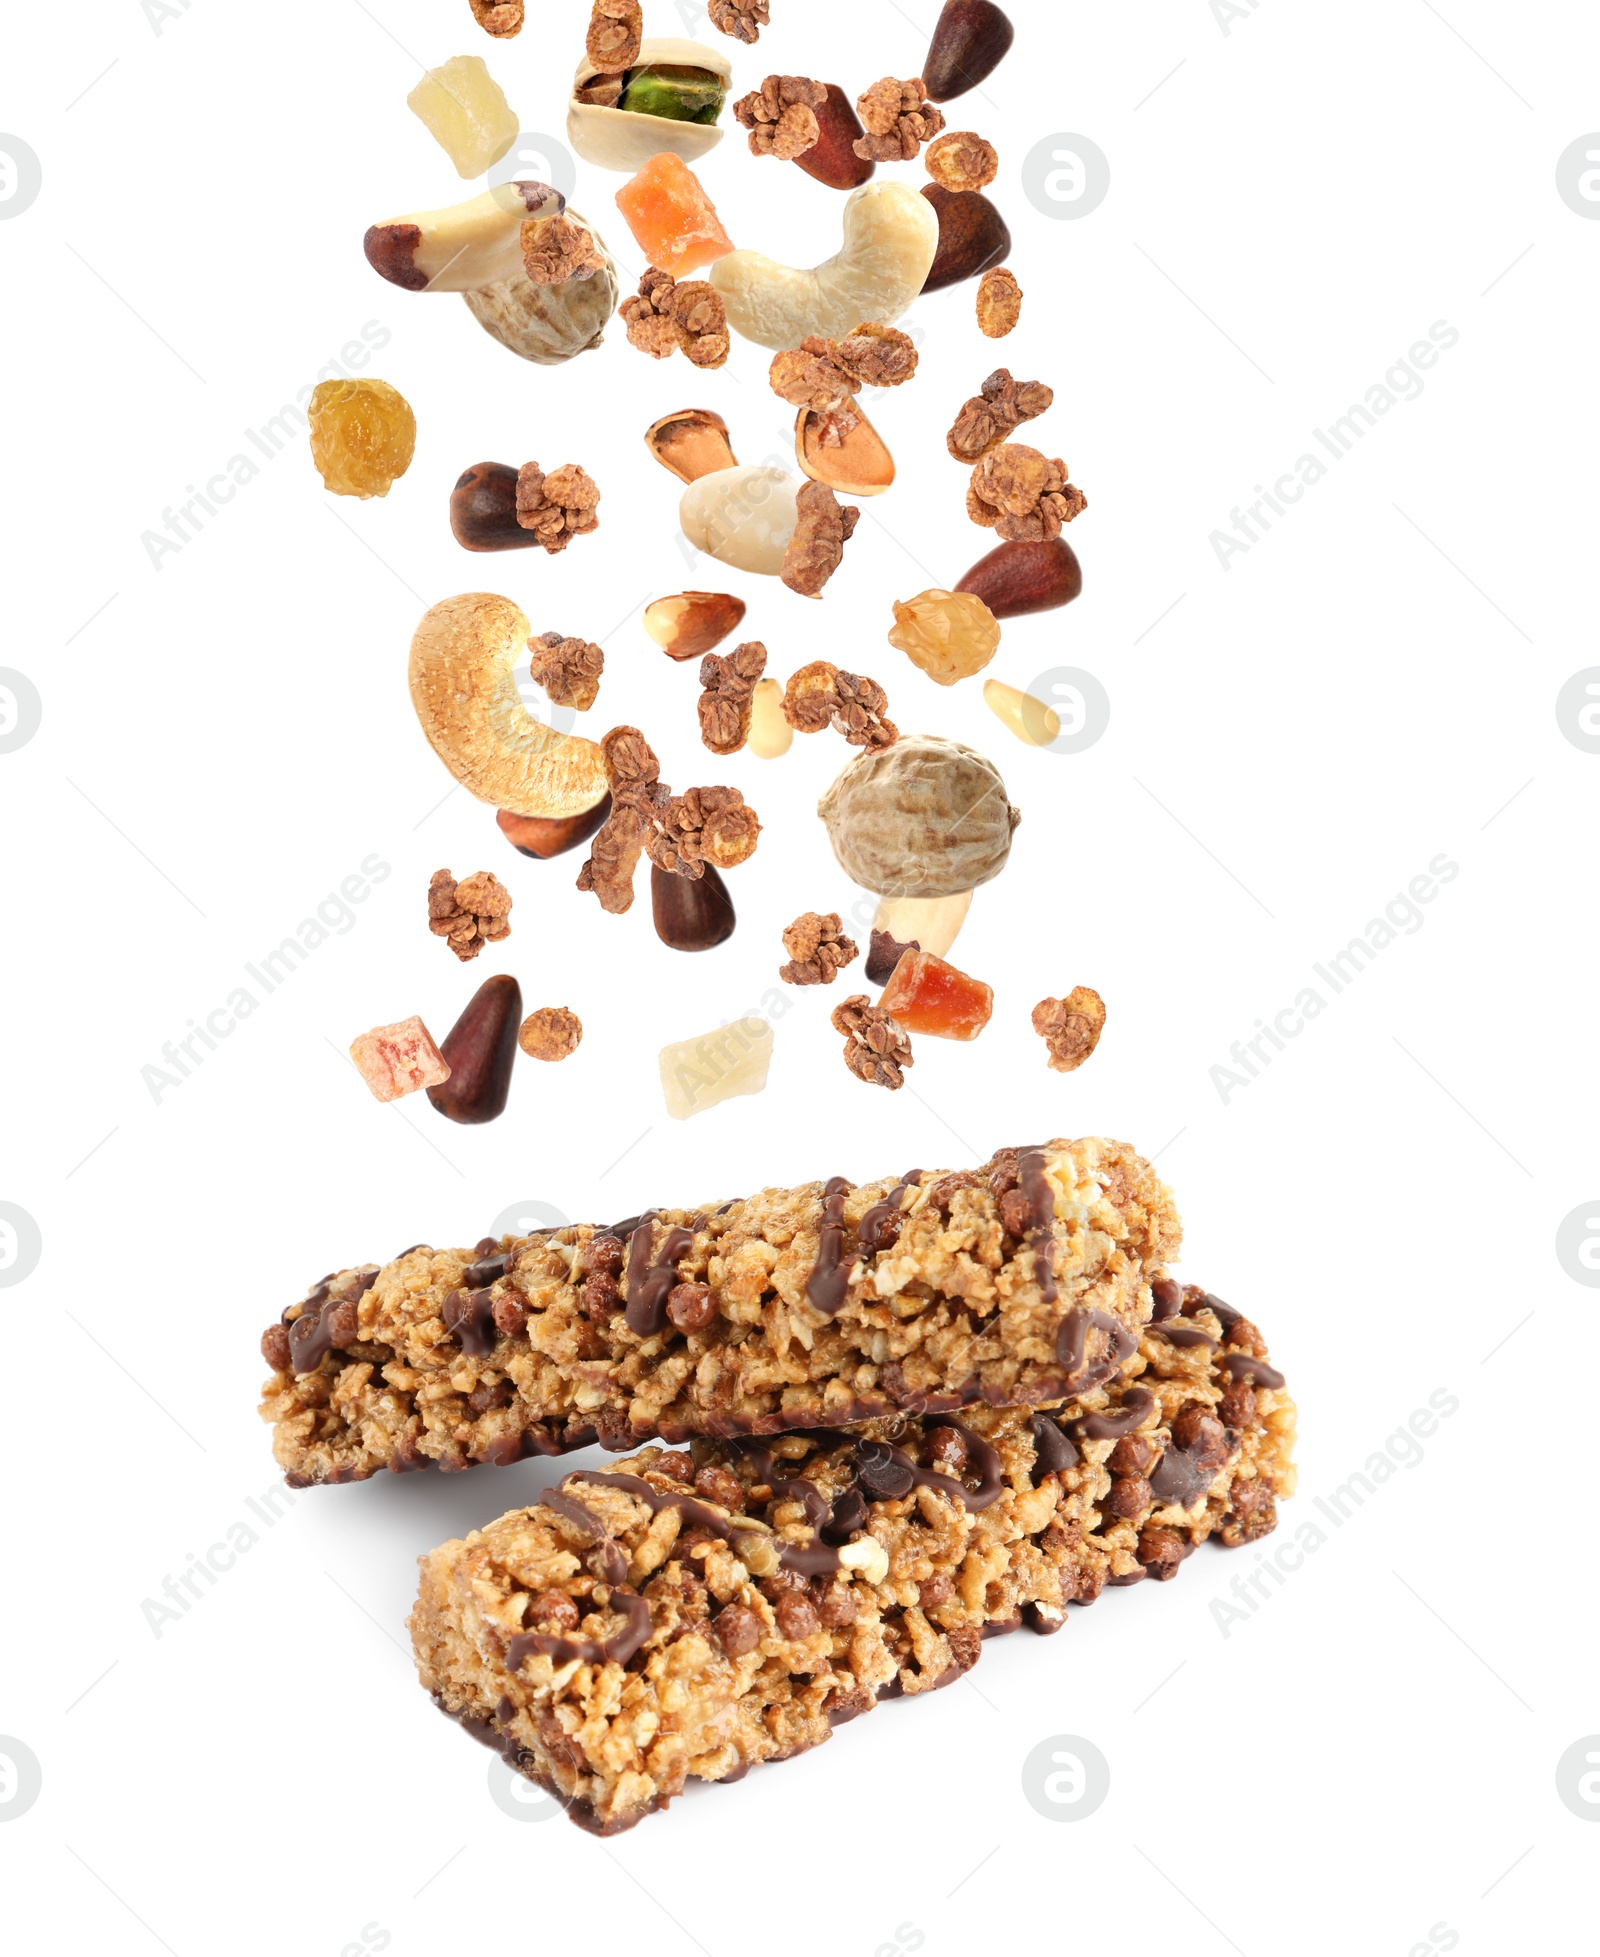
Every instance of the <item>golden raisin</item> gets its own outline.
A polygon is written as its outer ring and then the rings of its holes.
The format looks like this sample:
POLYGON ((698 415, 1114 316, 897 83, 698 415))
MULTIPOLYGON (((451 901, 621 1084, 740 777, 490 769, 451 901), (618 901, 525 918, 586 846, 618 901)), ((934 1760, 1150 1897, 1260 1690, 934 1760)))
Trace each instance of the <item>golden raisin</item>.
POLYGON ((906 653, 913 663, 939 684, 948 686, 983 669, 994 657, 1001 635, 999 624, 981 598, 932 588, 907 601, 893 603, 896 623, 888 635, 890 643, 906 653))
POLYGON ((378 379, 325 381, 316 386, 309 412, 312 457, 329 492, 365 499, 386 496, 394 481, 406 473, 413 458, 417 425, 412 409, 396 388, 378 379))

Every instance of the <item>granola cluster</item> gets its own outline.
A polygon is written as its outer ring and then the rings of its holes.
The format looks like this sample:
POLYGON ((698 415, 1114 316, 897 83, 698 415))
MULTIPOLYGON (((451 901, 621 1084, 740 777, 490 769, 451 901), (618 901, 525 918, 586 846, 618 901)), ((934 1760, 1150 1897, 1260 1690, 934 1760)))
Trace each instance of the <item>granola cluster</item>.
POLYGON ((981 393, 965 401, 947 437, 948 452, 957 461, 973 466, 991 451, 1007 440, 1018 426, 1045 413, 1053 403, 1053 389, 1041 382, 1018 383, 1007 368, 994 371, 982 384, 981 393))
POLYGON ((485 31, 496 38, 512 38, 520 32, 525 20, 525 0, 470 0, 474 18, 485 31))
POLYGON ((1033 1028, 1047 1042, 1050 1068, 1070 1073, 1080 1067, 1095 1050, 1106 1022, 1106 1008, 1099 994, 1090 987, 1074 987, 1063 999, 1048 998, 1036 1004, 1031 1015, 1033 1028))
POLYGON ((538 1008, 523 1021, 518 1036, 518 1043, 522 1052, 532 1058, 553 1063, 569 1057, 583 1039, 583 1026, 577 1015, 565 1007, 538 1008))
POLYGON ((598 645, 554 632, 547 632, 529 641, 531 677, 555 704, 583 711, 592 707, 597 699, 604 662, 604 652, 598 645))
POLYGON ((847 1037, 843 1060, 851 1073, 864 1082, 897 1091, 904 1083, 904 1069, 914 1064, 910 1040, 893 1018, 876 1007, 865 993, 844 999, 830 1017, 834 1029, 847 1037))
POLYGON ((898 728, 885 717, 888 705, 886 691, 870 677, 845 672, 827 661, 813 661, 797 670, 787 683, 783 703, 784 718, 795 731, 810 734, 834 727, 851 745, 869 749, 889 747, 898 737, 898 728))
POLYGON ((780 160, 794 160, 815 146, 821 134, 816 112, 827 103, 826 87, 806 77, 769 75, 758 88, 734 103, 734 116, 748 132, 749 151, 758 156, 772 156, 780 160))
POLYGON ((595 0, 586 43, 588 57, 595 67, 605 73, 621 73, 637 63, 641 45, 643 20, 640 0, 595 0))
POLYGON ((739 644, 731 655, 706 654, 698 671, 702 690, 697 709, 703 743, 713 753, 729 756, 745 746, 752 724, 754 692, 767 664, 767 649, 759 640, 739 644))
POLYGON ((533 285, 560 286, 573 279, 585 279, 604 269, 607 261, 590 230, 563 213, 553 217, 525 219, 520 233, 525 275, 533 285))
POLYGON ((963 131, 943 134, 929 145, 923 162, 931 178, 942 187, 953 192, 980 191, 993 181, 998 173, 998 155, 994 146, 973 132, 963 131))
POLYGON ((474 960, 486 943, 496 942, 510 936, 509 915, 513 901, 510 893, 491 872, 479 872, 457 882, 447 868, 434 872, 428 889, 428 921, 431 934, 444 938, 460 962, 474 960))
POLYGON ((639 729, 627 726, 612 729, 601 741, 613 805, 604 825, 595 835, 576 887, 596 894, 607 913, 620 914, 632 907, 634 876, 642 854, 665 872, 700 879, 707 864, 723 870, 745 861, 755 850, 761 824, 738 790, 722 787, 693 788, 678 797, 660 779, 660 762, 639 729))
POLYGON ((992 339, 1006 337, 1020 322, 1023 292, 1014 274, 1004 267, 993 267, 983 275, 976 294, 976 315, 981 333, 992 339))
POLYGON ((708 16, 719 31, 748 45, 758 41, 760 28, 770 24, 769 0, 708 0, 708 16))
POLYGON ((837 341, 810 335, 796 348, 778 352, 769 366, 769 384, 780 399, 824 417, 817 435, 824 446, 837 446, 860 422, 850 402, 863 386, 896 387, 913 378, 920 358, 914 343, 904 331, 874 323, 863 323, 845 338, 837 341))
POLYGON ((851 964, 859 955, 859 946, 843 932, 842 919, 838 913, 805 913, 794 920, 781 934, 790 961, 779 969, 779 977, 786 983, 797 986, 830 985, 839 971, 851 964))
POLYGON ((546 475, 535 461, 521 467, 516 487, 516 516, 519 527, 533 532, 539 544, 551 555, 565 550, 574 537, 597 529, 600 490, 580 465, 565 465, 546 475))
POLYGON ((967 498, 968 514, 975 523, 995 530, 1006 541, 1027 542, 1053 541, 1063 528, 1087 507, 1087 497, 1069 482, 1065 461, 1047 458, 1039 451, 1021 444, 1004 444, 987 455, 974 470, 967 498))
POLYGON ((650 266, 641 280, 638 293, 624 301, 619 310, 631 345, 655 359, 666 359, 679 350, 698 368, 720 369, 729 358, 730 338, 723 297, 707 281, 676 282, 669 274, 650 266))
POLYGON ((921 76, 902 81, 889 76, 879 80, 857 98, 856 108, 866 133, 852 144, 855 155, 864 161, 909 161, 916 158, 923 143, 938 135, 945 127, 944 115, 936 105, 925 98, 921 76))
POLYGON ((785 553, 780 575, 785 587, 805 597, 818 597, 842 562, 843 548, 855 530, 860 514, 859 507, 840 505, 832 489, 819 482, 807 480, 796 494, 798 519, 785 553))

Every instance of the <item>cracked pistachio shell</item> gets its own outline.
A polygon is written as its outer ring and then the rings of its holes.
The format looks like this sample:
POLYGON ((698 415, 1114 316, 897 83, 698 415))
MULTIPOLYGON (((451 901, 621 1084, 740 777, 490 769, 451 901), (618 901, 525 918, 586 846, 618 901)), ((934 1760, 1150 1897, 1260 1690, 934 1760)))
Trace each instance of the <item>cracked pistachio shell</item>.
MULTIPOLYGON (((576 93, 601 72, 586 58, 576 70, 567 113, 567 136, 573 151, 585 161, 601 168, 632 175, 653 156, 667 150, 692 164, 722 141, 722 126, 701 124, 579 102, 576 93)), ((678 38, 644 39, 634 69, 658 66, 693 67, 717 74, 730 94, 732 87, 732 65, 720 51, 700 41, 678 38)))

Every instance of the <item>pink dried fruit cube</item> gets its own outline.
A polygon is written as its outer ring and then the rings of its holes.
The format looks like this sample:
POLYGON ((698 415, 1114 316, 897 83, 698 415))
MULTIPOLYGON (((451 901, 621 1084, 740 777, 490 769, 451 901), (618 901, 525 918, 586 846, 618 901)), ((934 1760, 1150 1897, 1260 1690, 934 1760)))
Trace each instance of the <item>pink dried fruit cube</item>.
POLYGON ((351 1045, 349 1054, 374 1097, 381 1102, 391 1102, 421 1089, 437 1086, 449 1079, 451 1071, 419 1015, 398 1022, 374 1028, 358 1037, 351 1045))

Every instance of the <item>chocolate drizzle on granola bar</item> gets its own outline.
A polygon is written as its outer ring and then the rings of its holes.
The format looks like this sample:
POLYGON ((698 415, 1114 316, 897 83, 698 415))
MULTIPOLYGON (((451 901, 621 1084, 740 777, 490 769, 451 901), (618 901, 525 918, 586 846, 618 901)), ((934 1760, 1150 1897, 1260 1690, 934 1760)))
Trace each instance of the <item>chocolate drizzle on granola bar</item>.
POLYGON ((1034 1254, 1034 1276, 1043 1303, 1056 1303, 1060 1297, 1054 1270, 1056 1246, 1052 1231, 1055 1214, 1054 1191, 1045 1173, 1045 1155, 1041 1149, 1030 1148, 1018 1151, 1017 1164, 1019 1185, 1026 1206, 1025 1220, 1034 1254))
POLYGON ((1281 1389, 1285 1384, 1285 1376, 1264 1361, 1243 1352, 1230 1352, 1225 1354, 1220 1362, 1234 1383, 1246 1382, 1270 1389, 1281 1389))
POLYGON ((844 1256, 844 1200, 854 1186, 847 1178, 833 1177, 825 1184, 822 1221, 819 1232, 817 1256, 806 1285, 807 1303, 824 1318, 832 1319, 842 1307, 848 1292, 850 1263, 844 1256))
POLYGON ((288 1336, 291 1367, 296 1376, 315 1371, 329 1351, 358 1333, 356 1310, 359 1299, 377 1282, 380 1272, 375 1270, 358 1273, 355 1287, 339 1300, 332 1300, 329 1293, 330 1278, 321 1281, 302 1306, 300 1316, 289 1323, 288 1336))
POLYGON ((902 1205, 906 1192, 920 1183, 921 1171, 913 1170, 908 1172, 883 1200, 871 1206, 863 1215, 857 1229, 857 1243, 859 1252, 873 1254, 893 1246, 898 1240, 904 1225, 902 1205))
POLYGON ((655 1214, 648 1211, 628 1237, 626 1322, 631 1331, 642 1337, 653 1337, 665 1328, 667 1300, 677 1280, 677 1264, 693 1244, 694 1232, 677 1225, 668 1230, 655 1263, 650 1262, 655 1214))
POLYGON ((1035 1447, 1034 1477, 1036 1484, 1046 1475, 1059 1474, 1078 1463, 1081 1458, 1078 1448, 1053 1417, 1046 1413, 1034 1413, 1030 1425, 1035 1447))
POLYGON ((1065 1315, 1057 1334, 1056 1355, 1058 1362, 1065 1370, 1075 1392, 1084 1392, 1104 1382, 1136 1348, 1137 1340, 1120 1321, 1106 1313, 1077 1305, 1065 1315), (1103 1331, 1112 1342, 1108 1356, 1090 1367, 1083 1378, 1074 1377, 1084 1368, 1090 1331, 1103 1331))
POLYGON ((603 1640, 573 1639, 550 1633, 528 1632, 515 1635, 507 1642, 506 1669, 515 1674, 530 1655, 548 1654, 558 1665, 574 1661, 587 1665, 625 1664, 642 1646, 653 1628, 650 1607, 638 1593, 621 1585, 612 1585, 606 1606, 617 1611, 625 1620, 621 1628, 603 1640))
POLYGON ((455 1290, 444 1301, 441 1314, 446 1330, 459 1340, 463 1354, 468 1357, 482 1359, 492 1352, 495 1340, 495 1327, 490 1289, 455 1290))
POLYGON ((1116 1440, 1130 1434, 1146 1420, 1156 1407, 1155 1395, 1147 1387, 1135 1386, 1129 1390, 1121 1406, 1115 1413, 1095 1412, 1082 1416, 1077 1429, 1086 1440, 1116 1440))

